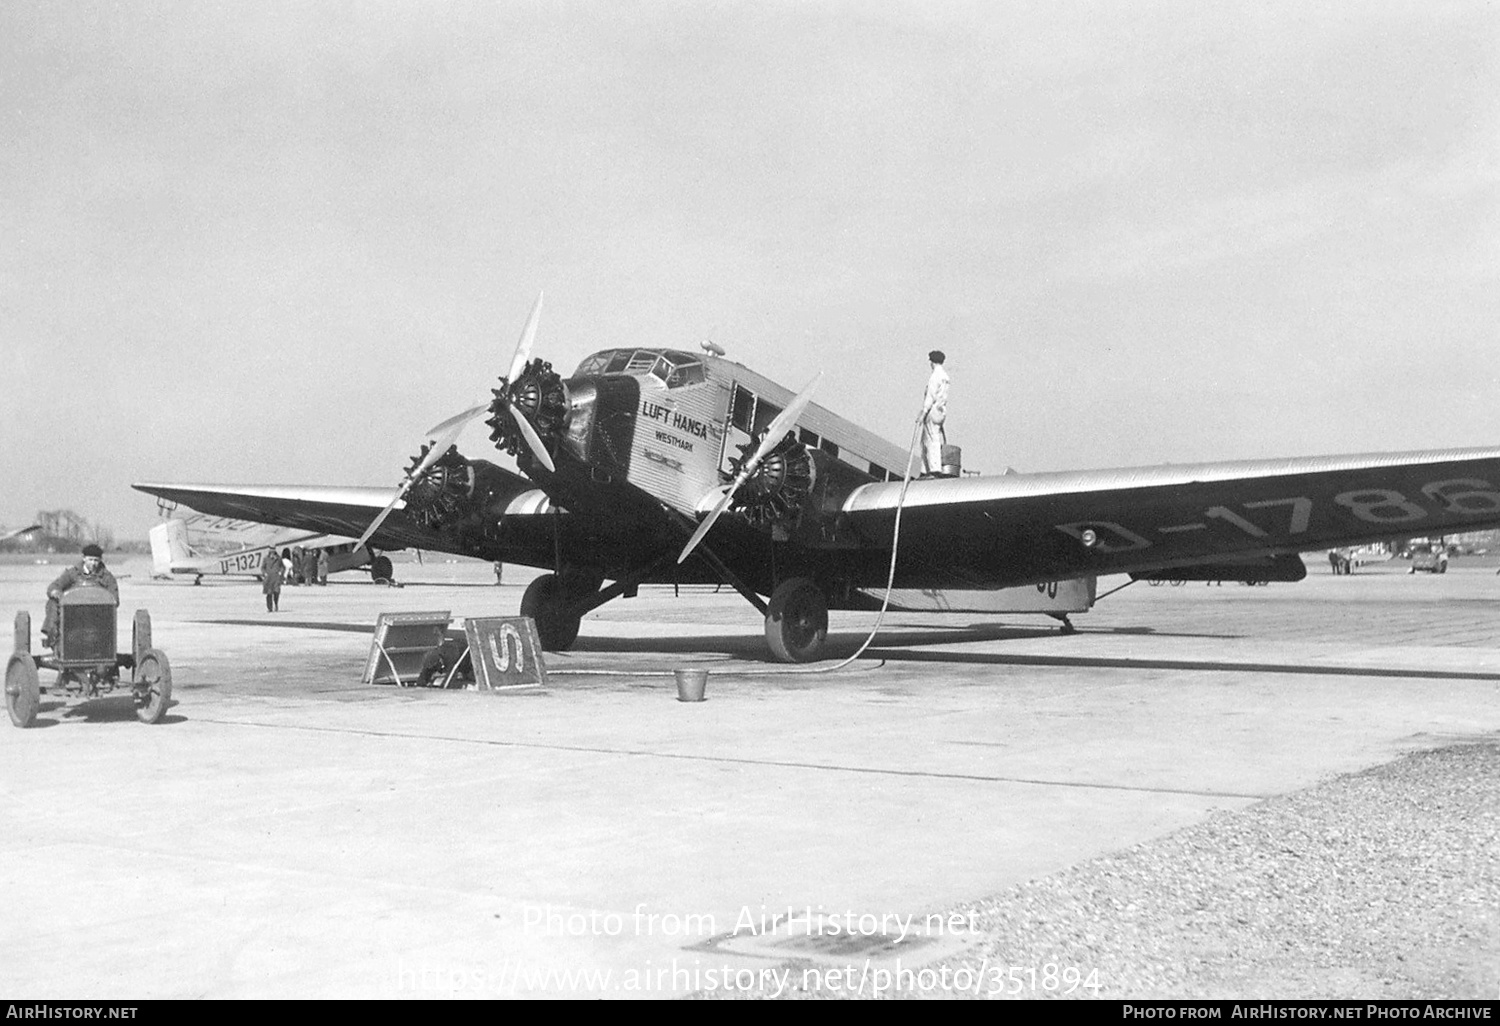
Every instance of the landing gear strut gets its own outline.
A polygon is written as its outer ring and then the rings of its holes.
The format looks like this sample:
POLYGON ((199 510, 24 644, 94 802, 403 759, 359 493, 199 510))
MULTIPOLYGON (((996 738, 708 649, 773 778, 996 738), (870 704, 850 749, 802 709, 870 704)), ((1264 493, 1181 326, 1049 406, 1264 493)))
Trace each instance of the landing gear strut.
POLYGON ((765 637, 774 656, 782 662, 810 662, 819 658, 826 643, 828 626, 827 601, 822 591, 812 580, 805 578, 790 578, 780 583, 771 594, 765 620, 765 637))

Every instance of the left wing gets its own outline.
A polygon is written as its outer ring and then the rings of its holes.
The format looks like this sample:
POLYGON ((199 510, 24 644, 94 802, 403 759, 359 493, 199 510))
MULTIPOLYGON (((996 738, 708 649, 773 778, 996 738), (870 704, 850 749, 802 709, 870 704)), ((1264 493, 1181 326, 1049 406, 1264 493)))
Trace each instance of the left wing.
MULTIPOLYGON (((359 537, 390 499, 389 489, 334 486, 290 486, 175 484, 137 483, 133 488, 208 514, 280 526, 317 534, 359 537)), ((371 540, 374 546, 385 549, 413 548, 457 552, 449 538, 404 516, 399 507, 371 540)))
MULTIPOLYGON (((1463 532, 1500 527, 1500 449, 1451 450, 1148 467, 1133 469, 1027 474, 911 482, 902 513, 899 573, 912 586, 1008 586, 1110 573, 1143 572, 1373 542, 1399 537, 1463 532)), ((901 483, 863 485, 844 502, 843 514, 865 544, 889 548, 901 483)))

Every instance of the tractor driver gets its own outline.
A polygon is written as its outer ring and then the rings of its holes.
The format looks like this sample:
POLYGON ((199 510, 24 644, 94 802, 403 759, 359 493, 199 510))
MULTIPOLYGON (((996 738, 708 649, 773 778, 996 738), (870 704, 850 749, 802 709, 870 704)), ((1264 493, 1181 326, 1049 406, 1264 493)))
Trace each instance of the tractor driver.
POLYGON ((42 629, 43 647, 56 649, 56 633, 59 615, 59 597, 65 592, 75 587, 84 586, 102 587, 109 591, 118 606, 119 591, 116 579, 104 565, 102 548, 95 544, 88 544, 82 548, 83 559, 81 563, 66 570, 48 587, 46 607, 42 629))

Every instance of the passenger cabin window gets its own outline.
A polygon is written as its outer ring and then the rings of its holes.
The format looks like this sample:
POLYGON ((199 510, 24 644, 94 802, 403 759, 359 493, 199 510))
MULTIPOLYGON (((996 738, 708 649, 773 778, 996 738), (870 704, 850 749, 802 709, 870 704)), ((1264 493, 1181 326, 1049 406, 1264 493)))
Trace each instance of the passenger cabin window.
POLYGON ((810 447, 817 448, 820 442, 820 438, 816 433, 804 428, 799 430, 799 441, 804 444, 810 447))
POLYGON ((771 422, 782 412, 782 408, 764 400, 758 400, 755 405, 755 412, 751 434, 757 437, 768 428, 771 422))
POLYGON ((755 396, 740 386, 736 385, 733 396, 731 418, 732 426, 750 435, 754 416, 755 396))
POLYGON ((834 457, 838 457, 840 452, 839 446, 834 442, 829 439, 823 438, 821 443, 821 447, 823 451, 834 457))

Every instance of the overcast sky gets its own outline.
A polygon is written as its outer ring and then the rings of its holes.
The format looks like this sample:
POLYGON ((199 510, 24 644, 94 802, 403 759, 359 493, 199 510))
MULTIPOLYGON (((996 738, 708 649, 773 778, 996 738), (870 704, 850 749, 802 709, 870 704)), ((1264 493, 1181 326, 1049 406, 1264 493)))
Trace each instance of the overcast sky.
MULTIPOLYGON (((156 512, 131 481, 394 484, 429 425, 478 400, 503 371, 536 292, 547 292, 536 352, 567 371, 594 350, 635 343, 690 348, 710 336, 740 361, 795 389, 823 370, 817 401, 904 446, 919 409, 930 347, 947 350, 953 382, 948 429, 970 468, 990 472, 1500 444, 1500 4, 1413 2, 880 2, 100 3, 6 0, 0 21, 0 523, 21 526, 39 509, 69 507, 127 537, 143 537, 156 512)), ((459 446, 508 465, 475 424, 459 446)))

